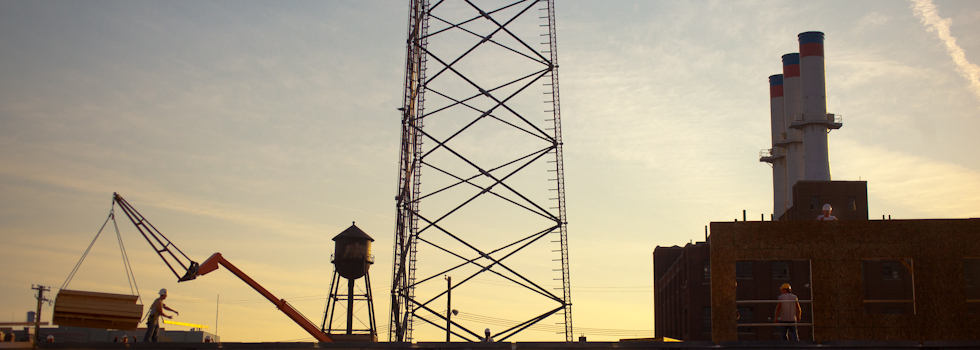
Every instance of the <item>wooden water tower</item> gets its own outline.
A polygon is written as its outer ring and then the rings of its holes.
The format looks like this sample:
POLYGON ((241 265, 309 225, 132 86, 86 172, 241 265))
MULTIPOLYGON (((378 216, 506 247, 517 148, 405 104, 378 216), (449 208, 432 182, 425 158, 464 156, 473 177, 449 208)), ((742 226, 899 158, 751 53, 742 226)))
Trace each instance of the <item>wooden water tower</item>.
POLYGON ((337 341, 364 341, 377 342, 377 333, 371 289, 370 278, 368 271, 374 260, 371 250, 372 238, 353 224, 334 238, 335 244, 335 250, 331 260, 335 267, 330 289, 330 293, 321 329, 325 333, 329 334, 331 338, 337 341), (354 328, 355 312, 355 302, 366 302, 368 323, 366 328, 354 328), (346 301, 346 328, 342 330, 333 328, 333 319, 340 301, 346 301), (364 276, 364 288, 362 293, 355 293, 355 281, 364 276), (347 283, 346 293, 340 290, 341 278, 346 279, 347 283))

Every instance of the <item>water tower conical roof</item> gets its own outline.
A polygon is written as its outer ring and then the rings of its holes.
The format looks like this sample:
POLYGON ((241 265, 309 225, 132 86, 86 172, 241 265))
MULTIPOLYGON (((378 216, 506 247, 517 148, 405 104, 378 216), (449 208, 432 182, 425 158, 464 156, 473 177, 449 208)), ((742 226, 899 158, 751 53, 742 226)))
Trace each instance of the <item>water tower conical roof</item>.
POLYGON ((335 241, 342 238, 365 239, 369 240, 373 242, 375 240, 360 229, 352 222, 351 226, 336 236, 331 240, 335 241))

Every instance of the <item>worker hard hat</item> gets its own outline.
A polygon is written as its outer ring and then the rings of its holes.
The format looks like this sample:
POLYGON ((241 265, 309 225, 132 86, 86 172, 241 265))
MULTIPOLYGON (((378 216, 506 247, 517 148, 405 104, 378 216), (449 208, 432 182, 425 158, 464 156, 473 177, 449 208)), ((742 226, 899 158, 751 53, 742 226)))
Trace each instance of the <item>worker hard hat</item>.
POLYGON ((792 290, 792 288, 789 283, 785 283, 781 285, 780 290, 784 290, 782 289, 788 290, 792 290))
POLYGON ((490 333, 491 332, 489 328, 486 328, 485 331, 485 333, 490 333))
POLYGON ((829 204, 824 204, 824 206, 822 208, 823 211, 830 211, 832 210, 832 206, 829 204))
POLYGON ((159 291, 159 295, 164 296, 162 295, 166 295, 168 294, 167 289, 164 288, 159 291))

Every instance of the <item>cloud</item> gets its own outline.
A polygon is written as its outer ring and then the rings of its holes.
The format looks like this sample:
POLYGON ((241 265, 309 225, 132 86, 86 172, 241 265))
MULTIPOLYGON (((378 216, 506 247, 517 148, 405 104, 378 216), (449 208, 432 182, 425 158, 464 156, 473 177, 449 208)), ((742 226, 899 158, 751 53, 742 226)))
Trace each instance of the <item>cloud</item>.
MULTIPOLYGON (((10 186, 15 183, 30 183, 49 192, 66 192, 81 193, 87 196, 104 195, 118 191, 124 196, 130 193, 137 193, 144 198, 153 198, 152 202, 135 204, 139 208, 149 206, 218 219, 248 227, 256 228, 295 239, 306 239, 319 236, 321 228, 312 223, 301 223, 283 217, 283 213, 273 210, 256 209, 228 201, 213 200, 200 196, 167 189, 166 185, 121 171, 104 168, 84 159, 78 159, 78 154, 100 154, 99 158, 129 158, 129 155, 99 146, 88 145, 71 142, 53 142, 40 146, 22 143, 9 138, 0 137, 0 144, 9 153, 0 164, 0 176, 13 181, 0 187, 10 186)), ((246 178, 237 178, 244 187, 264 185, 246 178)), ((345 210, 342 206, 331 204, 321 204, 332 210, 345 210)))
POLYGON ((891 17, 881 13, 873 12, 866 15, 860 19, 859 24, 862 27, 878 27, 883 25, 887 23, 891 20, 891 17))
POLYGON ((980 217, 980 176, 980 172, 960 165, 937 160, 928 159, 876 146, 870 146, 853 140, 839 139, 838 144, 840 149, 847 150, 849 155, 835 162, 834 170, 837 178, 844 179, 855 179, 860 178, 868 182, 869 201, 877 207, 890 208, 903 219, 924 218, 955 218, 980 217))
POLYGON ((956 65, 958 71, 970 82, 970 89, 980 100, 980 66, 973 64, 968 61, 962 48, 956 44, 956 39, 950 34, 951 18, 940 18, 936 7, 931 0, 911 0, 913 12, 921 21, 926 26, 928 31, 936 33, 939 38, 945 45, 949 54, 956 65))

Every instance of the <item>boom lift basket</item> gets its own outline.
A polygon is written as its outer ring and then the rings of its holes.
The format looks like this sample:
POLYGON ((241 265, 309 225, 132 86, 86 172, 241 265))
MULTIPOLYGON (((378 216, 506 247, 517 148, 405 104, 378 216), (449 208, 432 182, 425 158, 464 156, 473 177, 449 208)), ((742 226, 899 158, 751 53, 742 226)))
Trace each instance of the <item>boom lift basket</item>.
POLYGON ((143 305, 137 303, 138 296, 134 295, 102 293, 97 292, 80 291, 61 289, 56 298, 52 319, 54 325, 64 326, 127 330, 135 330, 138 326, 143 314, 143 305))

